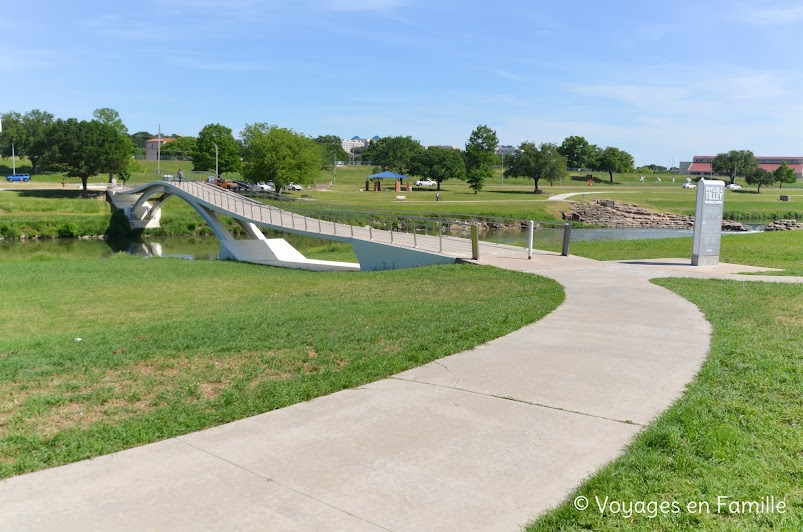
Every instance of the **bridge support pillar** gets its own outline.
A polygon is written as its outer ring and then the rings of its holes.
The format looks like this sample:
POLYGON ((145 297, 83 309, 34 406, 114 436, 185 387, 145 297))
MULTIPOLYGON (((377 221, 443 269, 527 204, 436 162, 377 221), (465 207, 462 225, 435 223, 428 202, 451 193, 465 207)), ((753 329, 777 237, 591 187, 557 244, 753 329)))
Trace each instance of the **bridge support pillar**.
POLYGON ((453 257, 449 257, 420 250, 387 245, 368 241, 354 240, 352 244, 353 249, 358 258, 361 271, 371 271, 400 269, 439 264, 454 264, 457 260, 453 257))

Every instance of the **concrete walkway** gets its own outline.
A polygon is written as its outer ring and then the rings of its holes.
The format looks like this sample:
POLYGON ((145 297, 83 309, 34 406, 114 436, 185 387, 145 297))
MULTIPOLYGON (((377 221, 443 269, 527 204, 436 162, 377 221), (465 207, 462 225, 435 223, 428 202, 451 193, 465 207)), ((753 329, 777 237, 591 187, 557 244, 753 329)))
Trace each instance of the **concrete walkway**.
POLYGON ((708 352, 710 327, 696 306, 647 280, 664 275, 728 276, 749 269, 726 265, 693 269, 675 261, 643 261, 631 264, 603 262, 541 253, 528 261, 519 248, 482 245, 482 263, 545 275, 564 284, 567 301, 543 320, 481 346, 377 382, 212 429, 70 465, 13 478, 0 482, 0 530, 193 530, 493 530, 512 531, 559 502, 586 477, 621 453, 632 437, 676 399, 696 373, 708 352))

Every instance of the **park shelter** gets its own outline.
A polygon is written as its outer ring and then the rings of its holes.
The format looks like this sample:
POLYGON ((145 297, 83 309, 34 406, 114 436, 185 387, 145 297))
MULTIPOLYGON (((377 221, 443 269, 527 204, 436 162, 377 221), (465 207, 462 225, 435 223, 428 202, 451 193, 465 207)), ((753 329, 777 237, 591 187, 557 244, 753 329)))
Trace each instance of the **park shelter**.
MULTIPOLYGON (((390 171, 384 171, 382 172, 367 176, 368 179, 374 181, 374 191, 378 191, 381 190, 381 179, 395 179, 395 192, 401 192, 402 181, 410 177, 390 171)), ((408 180, 406 188, 407 192, 411 190, 411 186, 408 180)), ((366 191, 370 190, 369 181, 366 181, 366 191)))

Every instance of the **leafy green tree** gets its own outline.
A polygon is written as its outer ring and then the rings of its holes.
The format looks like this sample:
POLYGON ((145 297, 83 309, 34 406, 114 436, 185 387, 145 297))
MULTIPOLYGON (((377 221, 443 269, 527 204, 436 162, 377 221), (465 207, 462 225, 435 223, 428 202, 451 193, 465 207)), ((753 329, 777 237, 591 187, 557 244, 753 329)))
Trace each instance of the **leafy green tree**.
POLYGON ((486 125, 479 125, 472 132, 466 144, 466 148, 464 153, 467 181, 476 194, 482 189, 485 180, 493 177, 494 167, 499 161, 496 151, 498 144, 498 138, 496 132, 486 125))
POLYGON ((539 193, 538 184, 539 180, 546 179, 551 183, 565 175, 567 168, 567 158, 561 154, 557 145, 553 143, 543 143, 537 146, 532 142, 523 142, 514 154, 507 156, 504 162, 505 166, 504 177, 526 177, 534 180, 534 193, 539 193))
POLYGON ((14 153, 17 157, 26 157, 30 160, 32 167, 31 173, 35 174, 39 172, 40 161, 50 147, 45 141, 46 131, 49 125, 53 123, 55 117, 47 112, 35 109, 23 115, 15 112, 4 113, 0 118, 4 129, 0 135, 0 156, 9 157, 14 153))
POLYGON ((321 135, 314 140, 321 147, 321 169, 332 168, 336 161, 347 161, 349 156, 342 146, 342 139, 335 135, 321 135))
POLYGON ((292 130, 264 123, 256 123, 251 125, 247 125, 241 133, 244 149, 243 176, 246 180, 254 182, 265 180, 273 181, 278 192, 290 183, 311 184, 320 173, 321 158, 319 145, 312 139, 292 130))
POLYGON ((371 142, 364 152, 364 156, 371 160, 374 165, 380 167, 383 171, 388 170, 403 174, 409 173, 410 162, 415 155, 423 150, 423 146, 417 141, 408 136, 398 136, 394 137, 384 137, 371 142))
POLYGON ((437 182, 437 190, 440 190, 441 184, 445 179, 455 178, 464 180, 466 176, 466 171, 464 158, 460 151, 455 149, 435 146, 431 146, 415 154, 410 162, 409 171, 411 175, 423 177, 431 179, 437 182))
POLYGON ((154 138, 156 135, 146 131, 140 131, 130 135, 132 142, 137 149, 144 150, 146 146, 146 142, 152 138, 154 138))
POLYGON ((609 173, 610 183, 613 183, 613 172, 621 173, 628 172, 633 170, 634 162, 633 157, 627 152, 614 147, 606 147, 604 150, 597 148, 594 153, 589 159, 589 167, 593 170, 604 171, 609 173))
POLYGON ((797 182, 797 177, 792 168, 788 166, 787 162, 783 162, 773 173, 775 177, 775 181, 780 182, 780 188, 783 188, 783 184, 793 184, 797 182))
POLYGON ((121 134, 128 135, 128 129, 124 124, 119 114, 115 109, 109 108, 99 108, 94 111, 93 114, 94 119, 100 122, 111 126, 121 134))
POLYGON ((22 118, 22 122, 27 134, 26 155, 31 162, 32 166, 32 173, 35 174, 39 172, 39 162, 46 154, 50 147, 47 142, 47 129, 53 123, 55 119, 54 115, 45 111, 35 109, 26 113, 22 118))
POLYGON ((593 153, 596 146, 589 144, 587 140, 581 136, 571 136, 566 138, 558 148, 558 152, 567 159, 567 167, 580 169, 589 167, 589 158, 593 153))
POLYGON ((240 171, 242 147, 233 136, 231 129, 219 124, 208 124, 200 131, 197 141, 197 150, 193 156, 193 170, 201 171, 215 170, 215 157, 216 151, 215 144, 217 144, 218 166, 220 173, 240 171))
POLYGON ((197 149, 197 141, 194 137, 176 136, 173 141, 167 142, 162 146, 160 151, 162 156, 178 157, 188 159, 192 158, 197 149))
POLYGON ((78 177, 82 180, 84 195, 86 195, 88 178, 100 173, 118 173, 127 168, 131 155, 132 146, 129 137, 122 134, 112 126, 95 120, 89 121, 78 121, 74 118, 66 120, 57 120, 47 129, 47 140, 51 148, 46 157, 51 165, 69 177, 78 177))
POLYGON ((712 163, 712 171, 718 174, 729 176, 731 184, 733 184, 737 176, 747 177, 758 165, 756 160, 752 151, 748 150, 731 150, 730 152, 717 154, 712 163))
POLYGON ((746 184, 757 185, 757 193, 760 193, 760 189, 762 185, 770 186, 776 181, 776 177, 774 173, 765 170, 757 166, 756 165, 745 177, 746 184))

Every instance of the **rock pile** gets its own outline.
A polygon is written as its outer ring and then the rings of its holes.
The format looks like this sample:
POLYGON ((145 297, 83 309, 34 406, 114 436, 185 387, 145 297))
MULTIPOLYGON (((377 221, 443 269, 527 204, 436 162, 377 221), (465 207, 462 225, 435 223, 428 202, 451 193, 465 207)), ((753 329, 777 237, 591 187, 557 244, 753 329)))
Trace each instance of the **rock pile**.
MULTIPOLYGON (((651 211, 633 204, 619 203, 609 200, 597 200, 593 202, 571 202, 571 212, 562 212, 563 220, 577 221, 587 224, 613 228, 654 228, 693 229, 694 223, 694 217, 651 211)), ((740 222, 730 220, 722 220, 722 231, 748 231, 740 222)))
POLYGON ((803 223, 800 223, 793 219, 785 219, 772 222, 765 227, 765 231, 782 231, 803 229, 803 223))

